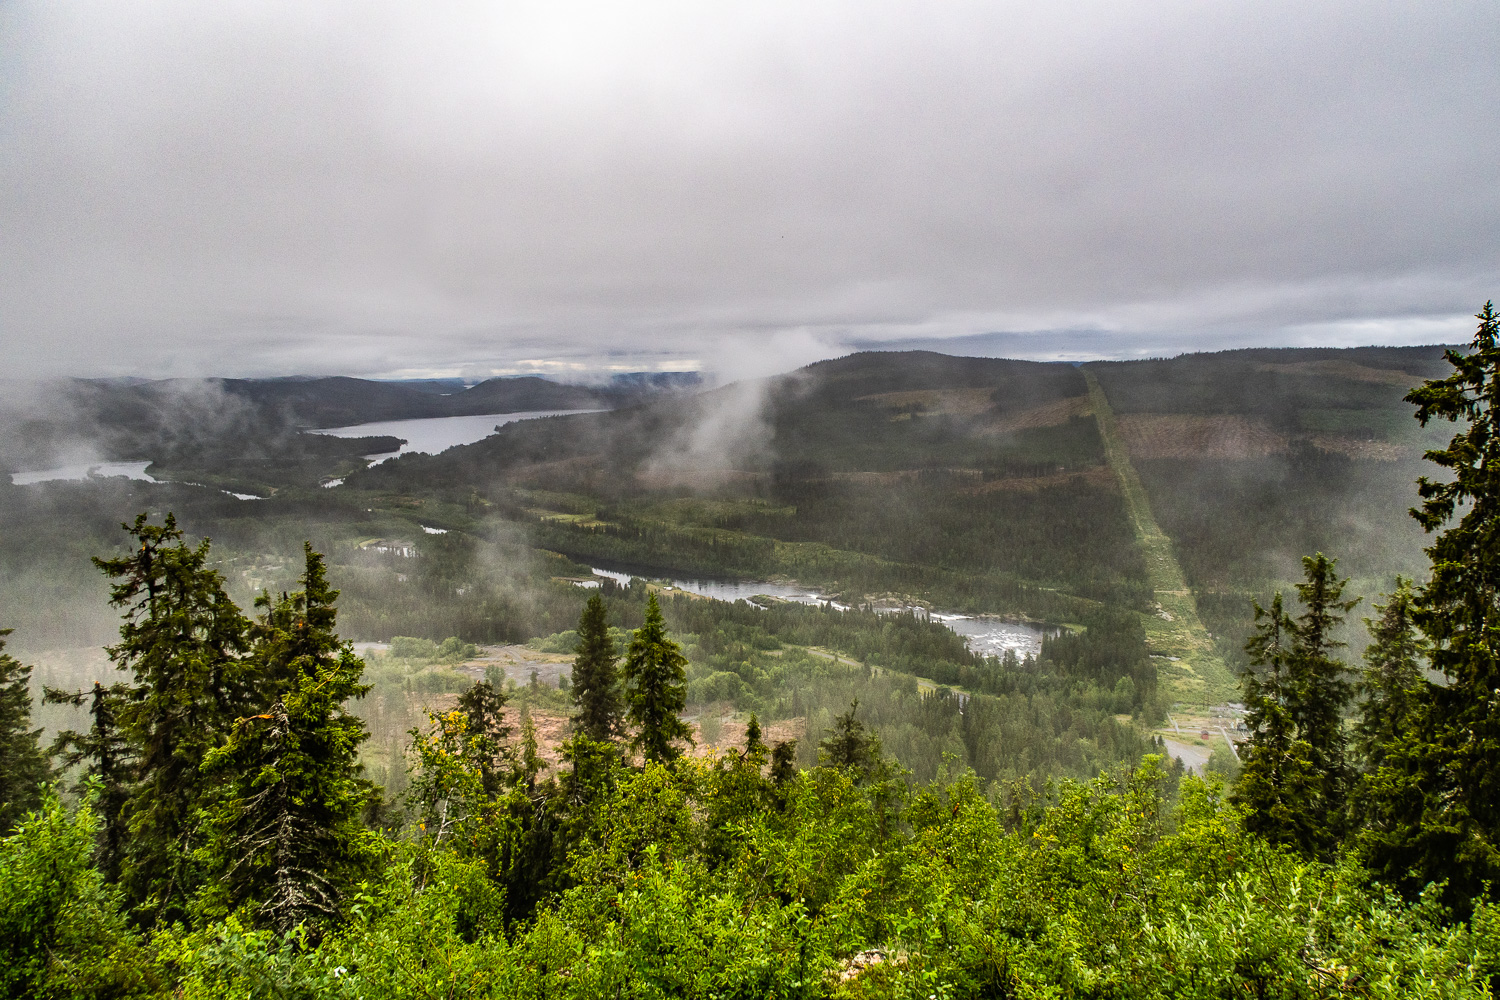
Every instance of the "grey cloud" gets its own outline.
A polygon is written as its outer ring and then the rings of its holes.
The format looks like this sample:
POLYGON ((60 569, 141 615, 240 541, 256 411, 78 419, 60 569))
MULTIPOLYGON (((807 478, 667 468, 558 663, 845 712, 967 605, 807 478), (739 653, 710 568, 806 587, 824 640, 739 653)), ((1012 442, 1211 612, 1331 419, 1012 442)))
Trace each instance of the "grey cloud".
POLYGON ((758 375, 867 344, 934 343, 995 332, 1084 331, 1080 349, 1106 355, 1360 335, 1390 343, 1455 328, 1500 284, 1500 186, 1496 179, 1500 62, 1477 55, 1473 41, 1496 36, 1500 12, 1493 4, 858 4, 794 5, 251 3, 213 4, 49 1, 0 6, 0 337, 16 373, 252 374, 579 371, 703 364, 758 375))

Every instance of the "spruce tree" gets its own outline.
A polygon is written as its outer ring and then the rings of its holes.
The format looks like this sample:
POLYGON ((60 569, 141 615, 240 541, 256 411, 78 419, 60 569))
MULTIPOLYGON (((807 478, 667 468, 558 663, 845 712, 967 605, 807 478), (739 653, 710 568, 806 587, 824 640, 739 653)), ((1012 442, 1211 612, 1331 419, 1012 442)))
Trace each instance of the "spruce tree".
POLYGON ((675 760, 681 755, 673 741, 691 739, 691 728, 681 720, 678 714, 686 705, 685 659, 679 646, 668 637, 655 593, 648 600, 642 627, 635 632, 628 650, 624 668, 630 719, 639 729, 633 743, 649 761, 666 762, 675 760))
POLYGON ((100 818, 95 865, 110 884, 118 881, 126 841, 125 816, 136 761, 134 751, 122 733, 118 720, 120 708, 129 690, 127 684, 117 683, 107 688, 95 681, 91 693, 44 688, 44 700, 49 703, 67 704, 79 707, 88 701, 91 724, 88 732, 62 731, 53 741, 51 752, 65 770, 80 764, 84 766, 75 790, 81 791, 91 783, 97 788, 95 808, 100 818))
POLYGON ((125 610, 119 643, 107 650, 119 668, 134 674, 116 709, 120 730, 135 755, 135 782, 122 811, 127 831, 121 866, 122 885, 140 920, 148 924, 182 918, 204 875, 193 853, 203 844, 199 822, 207 788, 199 770, 207 752, 253 704, 242 657, 248 646, 249 622, 225 592, 221 575, 208 567, 209 541, 189 549, 171 513, 159 527, 142 514, 127 529, 136 549, 126 556, 93 562, 114 580, 110 603, 125 610))
POLYGON ((595 592, 588 600, 579 620, 577 653, 572 672, 572 698, 577 710, 574 719, 575 729, 593 741, 607 741, 622 733, 622 707, 615 646, 608 633, 607 608, 601 596, 595 592))
POLYGON ((1343 718, 1355 690, 1346 664, 1335 655, 1345 644, 1334 636, 1342 626, 1345 614, 1359 602, 1341 598, 1348 579, 1339 579, 1335 572, 1337 562, 1319 553, 1303 559, 1305 581, 1296 586, 1304 611, 1296 620, 1294 652, 1290 662, 1290 686, 1288 707, 1299 738, 1309 746, 1311 764, 1322 787, 1320 795, 1326 815, 1325 844, 1329 847, 1343 835, 1343 818, 1353 774, 1348 752, 1348 736, 1343 718))
POLYGON ((364 664, 336 634, 336 591, 328 586, 322 557, 306 544, 302 589, 273 602, 265 595, 256 604, 264 611, 255 625, 252 658, 271 704, 264 712, 239 720, 226 744, 207 754, 204 771, 225 778, 227 795, 216 805, 214 829, 221 890, 230 909, 249 903, 263 924, 283 933, 304 922, 315 923, 332 919, 360 873, 366 838, 360 818, 371 789, 360 775, 358 748, 369 737, 363 721, 349 712, 345 704, 369 691, 361 679, 364 664))
POLYGON ((30 723, 31 706, 30 681, 32 670, 4 652, 6 638, 13 630, 0 628, 0 836, 8 834, 17 821, 41 802, 41 785, 51 776, 48 761, 38 742, 41 730, 32 730, 30 723))
POLYGON ((863 777, 868 776, 881 760, 881 746, 878 736, 869 730, 857 717, 858 699, 854 699, 847 712, 837 716, 825 739, 820 742, 818 748, 820 762, 832 767, 851 770, 863 777))
POLYGON ((1250 737, 1242 754, 1243 767, 1231 799, 1245 811, 1247 828, 1273 841, 1313 853, 1326 845, 1321 819, 1327 812, 1314 766, 1312 749, 1298 734, 1291 707, 1294 697, 1292 661, 1295 657, 1296 623, 1285 613, 1281 592, 1275 593, 1269 608, 1253 603, 1256 630, 1245 646, 1251 665, 1242 678, 1250 737))
POLYGON ((1376 605, 1377 619, 1364 619, 1372 640, 1364 654, 1365 668, 1359 685, 1360 713, 1354 727, 1354 749, 1365 773, 1376 773, 1384 762, 1387 748, 1407 731, 1423 680, 1422 669, 1427 653, 1427 644, 1415 621, 1417 598, 1410 579, 1397 576, 1396 587, 1384 605, 1376 605))
POLYGON ((507 775, 504 765, 509 754, 506 744, 510 729, 504 722, 504 711, 507 695, 503 689, 497 689, 490 680, 475 683, 459 697, 457 708, 467 716, 472 750, 486 797, 495 798, 502 793, 507 775))
POLYGON ((540 745, 535 725, 530 712, 529 705, 524 705, 521 714, 521 744, 520 755, 521 779, 529 793, 535 793, 537 779, 547 762, 540 752, 540 745))
POLYGON ((1500 689, 1500 476, 1500 319, 1489 301, 1477 316, 1479 325, 1468 353, 1450 350, 1444 355, 1454 370, 1448 377, 1429 381, 1407 395, 1422 426, 1439 419, 1460 425, 1446 448, 1427 451, 1426 458, 1448 473, 1441 479, 1419 478, 1420 506, 1411 512, 1427 532, 1440 532, 1427 550, 1432 575, 1422 590, 1413 616, 1430 643, 1429 665, 1443 675, 1445 684, 1420 681, 1405 733, 1387 746, 1386 757, 1369 784, 1374 816, 1361 836, 1370 864, 1388 880, 1415 892, 1430 881, 1446 879, 1450 901, 1463 904, 1485 885, 1500 884, 1500 699, 1493 693, 1500 689))
POLYGON ((778 787, 784 786, 797 775, 796 758, 796 740, 778 741, 771 751, 771 767, 768 777, 778 787))
POLYGON ((755 762, 758 766, 764 759, 768 749, 763 740, 762 730, 756 713, 752 712, 747 726, 745 755, 747 759, 755 762))

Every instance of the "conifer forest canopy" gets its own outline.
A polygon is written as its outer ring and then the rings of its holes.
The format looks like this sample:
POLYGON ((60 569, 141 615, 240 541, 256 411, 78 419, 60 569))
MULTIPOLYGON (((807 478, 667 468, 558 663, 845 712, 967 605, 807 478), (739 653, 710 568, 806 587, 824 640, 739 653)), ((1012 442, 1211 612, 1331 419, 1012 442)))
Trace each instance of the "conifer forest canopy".
POLYGON ((1259 349, 1080 365, 871 351, 714 389, 677 377, 586 388, 538 379, 442 387, 349 380, 55 383, 68 404, 40 415, 7 410, 11 469, 38 469, 80 440, 136 476, 0 479, 0 996, 22 997, 1486 997, 1500 984, 1500 601, 1500 320, 1486 303, 1469 343, 1449 348, 1259 349), (360 423, 493 415, 495 433, 436 454, 399 450, 401 437, 311 434, 360 423), (969 633, 1006 624, 1026 642, 989 648, 969 633), (498 414, 568 411, 502 423, 498 414))

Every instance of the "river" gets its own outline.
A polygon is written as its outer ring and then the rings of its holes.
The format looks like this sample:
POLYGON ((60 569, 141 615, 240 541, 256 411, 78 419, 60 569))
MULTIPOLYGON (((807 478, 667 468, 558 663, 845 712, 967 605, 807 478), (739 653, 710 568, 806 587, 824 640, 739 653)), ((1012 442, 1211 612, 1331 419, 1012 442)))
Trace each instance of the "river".
MULTIPOLYGON (((1018 658, 1039 656, 1043 637, 1052 631, 1036 625, 988 616, 973 616, 933 611, 931 616, 965 639, 966 644, 973 653, 991 656, 1002 656, 1012 650, 1018 658)), ((832 600, 814 589, 795 585, 758 582, 668 578, 663 581, 680 590, 724 601, 749 600, 757 594, 805 604, 828 604, 847 611, 848 606, 832 600)), ((636 575, 591 566, 594 575, 628 584, 636 575)), ((912 609, 894 608, 876 608, 880 614, 912 609)))

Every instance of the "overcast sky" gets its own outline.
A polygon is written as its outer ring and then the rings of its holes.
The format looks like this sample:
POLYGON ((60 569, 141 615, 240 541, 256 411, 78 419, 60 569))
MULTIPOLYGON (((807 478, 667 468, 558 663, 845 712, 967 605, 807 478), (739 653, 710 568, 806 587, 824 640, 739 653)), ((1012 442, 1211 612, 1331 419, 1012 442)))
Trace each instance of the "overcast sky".
POLYGON ((533 3, 0 0, 0 342, 11 374, 265 375, 304 372, 385 376, 713 368, 730 377, 760 374, 885 343, 1024 357, 1123 357, 1255 344, 1427 343, 1468 339, 1477 307, 1500 291, 1500 3, 1482 2, 922 3, 533 3))

